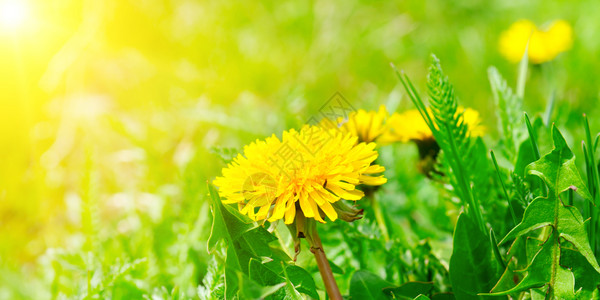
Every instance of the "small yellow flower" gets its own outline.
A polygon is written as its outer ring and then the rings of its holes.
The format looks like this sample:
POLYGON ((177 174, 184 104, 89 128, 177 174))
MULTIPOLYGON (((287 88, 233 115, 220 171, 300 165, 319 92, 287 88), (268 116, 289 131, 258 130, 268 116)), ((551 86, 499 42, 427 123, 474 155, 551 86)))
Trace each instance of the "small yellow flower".
MULTIPOLYGON (((241 211, 255 221, 267 219, 273 221, 284 218, 287 225, 293 223, 298 208, 302 210, 303 216, 323 222, 322 213, 334 222, 338 217, 338 207, 335 203, 341 199, 352 200, 360 200, 365 194, 356 188, 359 184, 372 185, 380 185, 388 181, 382 176, 375 175, 384 171, 384 167, 371 164, 378 156, 374 143, 357 143, 357 137, 343 132, 337 128, 325 129, 318 126, 305 125, 299 132, 293 129, 284 132, 281 140, 274 135, 263 141, 259 140, 244 147, 243 155, 239 154, 222 172, 223 176, 215 178, 214 183, 218 187, 224 203, 238 203, 241 211)), ((341 215, 347 212, 339 211, 341 215)))
POLYGON ((524 53, 529 41, 528 54, 529 60, 533 63, 537 64, 552 60, 559 54, 571 48, 573 40, 573 31, 569 23, 563 20, 559 20, 552 22, 546 30, 539 30, 534 23, 528 20, 520 20, 512 24, 510 28, 502 33, 499 40, 499 49, 502 55, 512 62, 516 62, 520 61, 524 53))
POLYGON ((328 119, 323 119, 320 123, 319 127, 328 128, 336 125, 342 132, 349 133, 358 138, 358 142, 367 142, 365 143, 375 142, 380 136, 386 132, 387 128, 385 121, 388 117, 388 113, 384 105, 381 105, 378 111, 368 111, 361 109, 350 113, 347 119, 339 118, 334 122, 328 119))
MULTIPOLYGON (((399 113, 395 113, 389 118, 388 122, 389 130, 379 140, 385 143, 414 141, 417 146, 420 160, 417 166, 422 173, 429 177, 432 172, 436 172, 434 167, 440 148, 433 136, 432 132, 418 110, 414 109, 399 113)), ((481 124, 479 113, 475 110, 469 108, 465 109, 459 107, 459 111, 462 111, 464 122, 469 126, 469 135, 474 137, 484 135, 485 129, 481 124)), ((427 111, 431 114, 429 107, 427 111)))
MULTIPOLYGON (((481 118, 479 112, 475 110, 470 108, 466 108, 463 112, 463 117, 465 122, 469 128, 469 135, 472 137, 479 137, 484 135, 486 131, 486 127, 481 124, 481 118)), ((463 108, 459 107, 459 111, 463 108)))
POLYGON ((432 137, 432 133, 426 122, 423 119, 420 113, 417 109, 411 109, 400 114, 395 112, 390 118, 388 122, 390 128, 386 134, 381 138, 385 141, 393 142, 397 141, 402 142, 407 142, 413 140, 422 140, 428 137, 432 137))
MULTIPOLYGON (((398 142, 420 141, 434 138, 432 132, 418 110, 416 108, 402 113, 395 113, 389 118, 388 122, 389 130, 381 137, 381 141, 388 142, 400 141, 398 142)), ((468 125, 470 136, 482 136, 485 131, 485 127, 482 127, 479 112, 470 108, 462 109, 464 108, 459 107, 459 111, 463 110, 463 114, 464 122, 468 125)), ((431 111, 428 107, 428 111, 431 115, 431 111)))

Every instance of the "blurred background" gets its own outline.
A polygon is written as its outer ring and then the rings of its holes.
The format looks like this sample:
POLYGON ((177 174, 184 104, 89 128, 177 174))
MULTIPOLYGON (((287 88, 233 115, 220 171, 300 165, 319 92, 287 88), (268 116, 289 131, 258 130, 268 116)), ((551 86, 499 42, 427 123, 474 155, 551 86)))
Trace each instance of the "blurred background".
MULTIPOLYGON (((221 156, 235 153, 249 142, 302 124, 338 91, 356 108, 374 109, 385 103, 390 111, 412 108, 389 64, 405 70, 423 93, 430 53, 437 54, 463 105, 479 110, 492 138, 495 134, 496 116, 486 69, 495 65, 513 87, 516 82, 517 66, 499 53, 498 42, 501 33, 518 19, 530 19, 540 27, 560 18, 572 24, 573 47, 548 63, 530 66, 524 108, 532 114, 543 112, 550 97, 556 98, 555 122, 578 132, 582 112, 590 114, 593 128, 598 128, 597 107, 600 83, 600 38, 596 35, 600 24, 600 1, 441 1, 372 1, 344 0, 241 2, 237 1, 145 0, 0 0, 0 299, 45 298, 81 295, 90 289, 113 288, 111 296, 138 298, 178 286, 190 296, 207 271, 208 256, 205 244, 210 228, 209 210, 205 200, 207 180, 214 178, 225 164, 221 156)), ((399 201, 389 200, 390 212, 404 212, 408 219, 421 205, 415 200, 419 191, 412 188, 398 194, 399 201)), ((437 228, 435 224, 419 224, 418 237, 451 234, 452 227, 437 228)), ((408 183, 422 182, 424 178, 413 170, 400 177, 416 178, 408 183)), ((415 162, 397 162, 410 166, 415 162)))

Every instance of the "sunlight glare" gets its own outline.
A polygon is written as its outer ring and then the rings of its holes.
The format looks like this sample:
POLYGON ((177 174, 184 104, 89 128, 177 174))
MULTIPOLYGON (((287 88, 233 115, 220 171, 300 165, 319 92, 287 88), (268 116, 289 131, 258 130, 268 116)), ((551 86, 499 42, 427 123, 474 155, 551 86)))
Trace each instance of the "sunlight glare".
POLYGON ((0 3, 0 22, 3 27, 10 29, 15 29, 21 26, 27 17, 28 11, 24 1, 7 1, 0 3))

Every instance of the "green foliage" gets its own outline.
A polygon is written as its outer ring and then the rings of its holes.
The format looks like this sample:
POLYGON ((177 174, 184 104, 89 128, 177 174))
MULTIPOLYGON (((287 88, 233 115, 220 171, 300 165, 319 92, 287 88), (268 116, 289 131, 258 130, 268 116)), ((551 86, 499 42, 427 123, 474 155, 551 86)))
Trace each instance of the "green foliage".
MULTIPOLYGON (((508 257, 503 258, 492 231, 490 235, 485 232, 479 209, 473 209, 479 202, 474 200, 485 199, 485 193, 475 193, 487 184, 474 178, 486 177, 485 160, 477 165, 477 151, 466 134, 468 128, 461 122, 453 89, 439 67, 439 61, 434 57, 428 78, 428 86, 431 109, 431 116, 406 75, 397 73, 411 99, 423 116, 443 152, 440 156, 442 175, 435 178, 442 181, 446 176, 469 213, 461 214, 456 224, 450 268, 450 277, 455 295, 461 299, 508 295, 518 296, 522 292, 530 293, 532 298, 537 298, 540 294, 563 299, 592 295, 599 282, 586 280, 579 273, 576 277, 573 270, 590 270, 585 278, 596 278, 600 269, 589 241, 596 241, 586 230, 586 224, 578 208, 574 206, 573 190, 580 195, 586 209, 596 196, 591 194, 576 168, 574 155, 555 126, 552 127, 553 150, 541 158, 538 133, 544 133, 544 125, 538 117, 533 126, 526 114, 524 120, 530 138, 519 145, 524 126, 520 126, 519 118, 524 88, 524 75, 520 76, 517 96, 513 93, 496 69, 489 68, 489 76, 498 109, 503 137, 501 144, 510 163, 514 163, 515 171, 507 178, 511 181, 506 185, 499 165, 492 152, 492 161, 496 169, 498 181, 497 195, 503 195, 513 219, 522 215, 523 220, 509 231, 500 244, 513 240, 508 257), (563 251, 578 252, 588 267, 561 264, 563 251), (539 228, 544 228, 539 241, 532 239, 525 243, 521 242, 539 228), (526 248, 525 255, 520 253, 519 248, 526 248), (469 164, 479 166, 475 168, 469 168, 469 164), (566 199, 560 195, 567 191, 566 199)), ((584 143, 584 151, 588 173, 588 184, 593 188, 596 183, 594 160, 584 143)), ((591 217, 597 214, 594 205, 590 205, 587 212, 591 217)), ((592 144, 588 128, 586 128, 588 144, 592 144)), ((521 75, 526 69, 521 67, 521 75)), ((483 216, 491 217, 489 212, 483 216)), ((592 224, 597 221, 592 217, 592 224)))
POLYGON ((429 282, 408 282, 398 287, 392 288, 384 289, 384 292, 389 293, 396 299, 406 299, 419 298, 417 297, 430 294, 434 288, 433 283, 429 282))
POLYGON ((469 215, 463 213, 459 216, 454 233, 453 246, 453 251, 450 263, 450 277, 455 295, 460 299, 482 299, 478 294, 482 292, 489 291, 499 279, 502 271, 500 266, 494 256, 493 249, 487 237, 476 225, 474 221, 470 219, 469 215))
POLYGON ((600 290, 597 288, 600 283, 600 275, 586 259, 584 256, 575 249, 570 249, 565 247, 561 249, 561 257, 560 264, 573 272, 574 278, 574 289, 576 293, 576 297, 579 299, 600 299, 600 290))
POLYGON ((488 70, 488 75, 497 111, 499 123, 499 130, 502 134, 507 157, 512 158, 516 155, 517 146, 520 140, 523 128, 522 123, 522 97, 517 96, 508 85, 506 81, 495 67, 490 67, 488 70))
POLYGON ((587 207, 586 214, 590 219, 587 225, 590 242, 594 253, 598 254, 598 244, 599 240, 596 235, 597 235, 600 218, 600 211, 597 206, 600 205, 600 176, 596 158, 595 156, 597 148, 599 134, 596 139, 596 142, 592 143, 592 137, 587 116, 583 115, 584 123, 584 127, 586 135, 586 139, 582 142, 582 146, 584 155, 587 177, 587 182, 591 192, 591 201, 587 207))
POLYGON ((407 76, 397 73, 408 94, 427 124, 444 155, 446 165, 448 166, 445 173, 466 210, 471 214, 482 232, 486 232, 480 207, 479 199, 474 197, 471 185, 471 181, 476 177, 474 171, 477 160, 476 154, 481 152, 473 151, 472 143, 470 138, 468 124, 464 121, 463 110, 459 110, 458 102, 454 94, 454 89, 443 72, 438 58, 432 55, 432 64, 429 69, 427 81, 430 108, 432 112, 430 113, 407 76))
POLYGON ((288 1, 282 2, 178 1, 154 2, 130 0, 100 2, 52 1, 62 14, 44 12, 48 5, 36 5, 35 18, 51 28, 50 35, 35 29, 2 36, 4 98, 0 139, 3 162, 0 172, 0 299, 327 299, 315 261, 306 245, 293 263, 294 243, 282 223, 255 224, 230 205, 222 205, 215 189, 206 186, 250 141, 305 124, 337 89, 354 107, 372 110, 384 103, 389 111, 404 111, 414 104, 423 113, 441 148, 433 180, 418 173, 414 144, 378 145, 379 161, 386 169, 387 184, 373 192, 387 228, 379 227, 365 199, 354 204, 366 210, 364 218, 353 223, 334 222, 318 226, 335 278, 344 296, 354 299, 460 299, 497 297, 503 299, 599 299, 600 178, 598 171, 598 86, 599 45, 594 35, 600 3, 523 2, 439 1, 288 1), (526 55, 518 66, 501 60, 496 50, 498 34, 518 15, 533 15, 538 22, 563 17, 576 26, 574 47, 552 62, 529 66, 526 55), (444 63, 434 58, 428 76, 421 76, 412 84, 404 74, 399 76, 413 104, 406 102, 401 87, 386 66, 392 60, 414 74, 423 74, 423 59, 433 48, 444 63), (488 131, 482 138, 470 138, 459 106, 477 108, 488 131), (415 87, 426 87, 429 99, 420 100, 415 87), (552 133, 551 123, 562 129, 564 139, 552 133), (498 157, 490 161, 490 147, 498 157), (498 245, 494 232, 504 239, 498 245))
POLYGON ((430 295, 434 288, 433 282, 418 282, 416 281, 410 282, 397 286, 368 271, 360 270, 354 273, 350 282, 350 297, 353 299, 412 299, 417 297, 420 295, 430 295))
POLYGON ((264 228, 251 221, 247 216, 240 214, 238 210, 222 204, 218 193, 213 186, 209 185, 213 223, 208 243, 209 253, 214 253, 218 246, 220 241, 224 241, 226 252, 224 272, 225 276, 224 295, 225 299, 234 299, 236 295, 242 299, 277 299, 283 297, 298 298, 298 293, 303 293, 319 299, 314 281, 308 272, 298 266, 290 265, 291 259, 280 247, 276 242, 278 239, 264 228))
POLYGON ((314 281, 311 275, 307 271, 300 267, 292 265, 290 265, 285 268, 285 276, 287 281, 290 286, 300 292, 310 296, 315 299, 320 299, 316 291, 317 289, 314 281))
POLYGON ((552 136, 554 144, 554 149, 548 154, 529 165, 526 169, 527 173, 541 178, 549 188, 551 193, 553 192, 558 200, 559 194, 566 191, 573 185, 579 194, 587 200, 591 200, 591 196, 584 182, 581 178, 575 164, 575 156, 569 148, 564 138, 555 125, 552 128, 552 136))
MULTIPOLYGON (((446 154, 455 175, 454 182, 460 182, 471 179, 471 174, 465 174, 466 171, 467 159, 469 157, 472 143, 469 137, 469 129, 468 125, 464 120, 463 111, 459 110, 458 102, 455 96, 453 87, 443 72, 439 60, 436 56, 432 56, 432 64, 429 69, 427 85, 428 88, 429 102, 432 113, 430 117, 424 116, 427 119, 433 120, 429 125, 434 134, 436 141, 440 147, 446 154)), ((454 185, 461 191, 460 195, 462 199, 469 199, 471 193, 470 189, 459 184, 454 185)))
POLYGON ((239 150, 235 148, 217 147, 214 147, 210 148, 211 153, 218 155, 219 157, 224 163, 228 163, 232 161, 240 152, 239 150))
MULTIPOLYGON (((600 268, 589 245, 583 219, 579 211, 576 207, 565 205, 564 200, 560 197, 561 193, 573 188, 583 197, 587 200, 591 199, 589 193, 575 166, 574 156, 563 137, 556 127, 553 127, 554 150, 527 166, 528 173, 536 176, 542 179, 550 191, 548 197, 538 197, 527 208, 521 222, 507 234, 501 243, 523 236, 537 229, 544 228, 543 235, 543 243, 529 263, 526 269, 527 273, 518 284, 510 289, 502 291, 495 290, 495 295, 502 295, 521 292, 535 287, 548 286, 548 294, 554 297, 562 299, 575 297, 575 278, 571 270, 577 269, 584 266, 574 266, 570 269, 565 269, 561 263, 563 249, 570 244, 583 256, 594 271, 586 276, 597 277, 593 273, 600 273, 600 268)), ((512 276, 509 271, 506 276, 512 276)))
POLYGON ((354 299, 389 299, 387 295, 384 293, 384 289, 389 288, 394 285, 382 279, 378 276, 367 271, 359 270, 353 276, 350 285, 350 296, 354 299))

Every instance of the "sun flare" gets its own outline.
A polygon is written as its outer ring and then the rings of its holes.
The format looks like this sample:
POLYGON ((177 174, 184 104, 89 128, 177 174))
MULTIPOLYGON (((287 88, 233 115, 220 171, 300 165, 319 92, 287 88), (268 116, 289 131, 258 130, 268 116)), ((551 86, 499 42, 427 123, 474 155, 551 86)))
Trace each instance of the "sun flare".
POLYGON ((26 20, 29 12, 27 5, 24 1, 5 1, 0 3, 0 22, 2 27, 8 29, 14 30, 22 26, 26 20))

